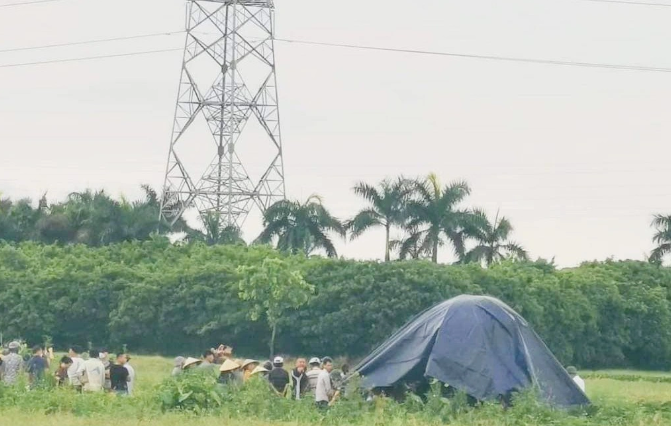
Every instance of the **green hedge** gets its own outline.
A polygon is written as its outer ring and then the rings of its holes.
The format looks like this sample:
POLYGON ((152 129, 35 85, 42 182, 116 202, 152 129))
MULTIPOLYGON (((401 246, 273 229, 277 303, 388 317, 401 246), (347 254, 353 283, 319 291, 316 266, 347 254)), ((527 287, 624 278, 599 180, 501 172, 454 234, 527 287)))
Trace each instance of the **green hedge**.
MULTIPOLYGON (((639 261, 587 263, 577 268, 557 271, 546 263, 504 263, 485 270, 475 265, 443 266, 421 261, 384 263, 295 258, 290 259, 318 291, 306 307, 286 315, 279 332, 278 349, 292 354, 362 356, 418 312, 443 299, 466 293, 494 295, 509 304, 528 320, 562 362, 585 367, 668 368, 671 364, 671 271, 639 261)), ((0 245, 0 330, 5 336, 22 337, 33 343, 50 336, 56 344, 128 345, 134 351, 195 354, 217 342, 233 343, 241 352, 266 354, 269 333, 264 322, 254 323, 246 318, 247 306, 236 297, 237 266, 259 263, 265 258, 282 256, 269 248, 191 245, 175 246, 162 239, 147 242, 127 243, 100 248, 47 246, 36 244, 0 245)))

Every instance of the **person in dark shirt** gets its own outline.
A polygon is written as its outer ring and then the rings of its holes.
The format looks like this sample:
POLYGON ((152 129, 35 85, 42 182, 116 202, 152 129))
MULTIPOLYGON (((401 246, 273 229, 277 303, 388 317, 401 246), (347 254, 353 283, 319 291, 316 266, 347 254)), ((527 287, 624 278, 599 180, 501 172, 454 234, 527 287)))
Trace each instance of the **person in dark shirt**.
POLYGON ((280 394, 284 395, 287 386, 290 382, 289 374, 283 367, 284 362, 283 358, 278 356, 274 358, 273 363, 273 368, 270 372, 268 377, 270 382, 276 391, 280 394))
POLYGON ((32 349, 33 356, 27 363, 26 369, 29 374, 29 382, 31 387, 34 388, 43 380, 45 371, 49 368, 48 360, 44 356, 42 348, 37 346, 32 349))
POLYGON ((72 359, 67 356, 63 356, 59 363, 59 367, 54 374, 57 381, 57 386, 62 386, 66 384, 68 377, 67 372, 70 367, 73 363, 72 359))
POLYGON ((116 363, 110 365, 110 373, 111 389, 118 395, 128 395, 129 370, 124 367, 127 361, 126 355, 122 353, 117 355, 116 363))

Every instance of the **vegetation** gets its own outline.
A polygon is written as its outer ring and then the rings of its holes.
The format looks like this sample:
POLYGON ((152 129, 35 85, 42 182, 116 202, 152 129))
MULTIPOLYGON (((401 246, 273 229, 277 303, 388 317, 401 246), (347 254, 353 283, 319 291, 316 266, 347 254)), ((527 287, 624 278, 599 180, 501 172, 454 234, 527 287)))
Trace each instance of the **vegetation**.
MULTIPOLYGON (((435 174, 425 179, 408 179, 401 177, 394 180, 383 180, 377 187, 361 182, 353 188, 354 192, 368 202, 368 206, 344 224, 330 213, 319 196, 313 195, 304 202, 288 200, 282 200, 269 207, 264 214, 264 231, 256 238, 256 243, 267 244, 274 243, 277 249, 292 254, 312 255, 321 251, 329 257, 337 257, 337 252, 332 234, 343 238, 348 230, 352 239, 375 227, 383 227, 385 231, 385 261, 390 261, 392 249, 398 249, 402 258, 411 257, 417 259, 428 255, 437 263, 437 248, 445 243, 444 237, 451 242, 460 261, 476 261, 481 251, 480 246, 466 259, 464 244, 466 239, 472 238, 480 242, 495 230, 505 233, 505 240, 513 227, 506 221, 492 225, 478 211, 458 210, 457 206, 471 190, 463 182, 441 189, 435 174), (398 227, 408 234, 402 241, 391 240, 391 230, 398 227)), ((208 212, 200 217, 202 230, 191 228, 181 219, 172 228, 159 218, 161 203, 155 191, 144 185, 145 200, 130 203, 124 199, 116 201, 102 191, 71 194, 65 202, 49 205, 44 196, 34 210, 29 200, 12 201, 8 199, 0 199, 0 240, 11 242, 33 241, 61 244, 80 243, 96 247, 115 243, 133 241, 146 241, 158 235, 165 235, 176 232, 185 234, 184 241, 188 243, 204 242, 209 245, 245 245, 240 229, 227 223, 218 212, 208 212)), ((511 254, 523 253, 517 245, 511 254)), ((508 246, 502 246, 498 249, 513 249, 508 246)))
POLYGON ((301 253, 309 255, 318 249, 324 249, 329 257, 337 257, 335 245, 327 233, 334 232, 344 237, 345 233, 345 227, 340 221, 331 215, 323 205, 320 197, 313 195, 303 203, 285 200, 277 202, 268 208, 264 214, 264 229, 257 241, 261 243, 270 243, 277 236, 277 249, 294 254, 301 253))
POLYGON ((504 259, 523 260, 528 260, 528 253, 518 244, 508 240, 510 234, 513 228, 509 221, 504 217, 499 218, 498 212, 493 223, 489 222, 485 213, 481 211, 475 211, 474 215, 479 226, 474 227, 473 232, 473 237, 476 241, 477 245, 464 254, 463 259, 465 263, 473 262, 482 263, 487 266, 491 265, 504 259))
POLYGON ((248 316, 258 302, 239 298, 240 271, 261 271, 257 281, 263 281, 263 264, 279 258, 288 268, 281 267, 282 274, 297 272, 316 289, 304 306, 286 311, 277 323, 276 347, 280 353, 362 356, 387 338, 398 327, 426 307, 458 294, 490 294, 503 300, 525 317, 563 363, 585 367, 669 368, 671 364, 671 270, 644 262, 596 262, 561 271, 546 262, 504 262, 485 269, 476 264, 438 265, 425 261, 377 263, 287 256, 268 247, 185 245, 171 245, 167 239, 156 238, 146 241, 92 248, 83 245, 49 246, 29 242, 16 245, 0 244, 0 324, 5 339, 23 337, 30 344, 41 343, 47 334, 57 347, 74 343, 101 345, 128 345, 130 350, 175 353, 221 341, 248 353, 265 354, 272 338, 266 312, 253 322, 248 316))
MULTIPOLYGON (((154 233, 166 233, 168 229, 167 224, 158 221, 160 205, 156 192, 144 185, 145 199, 133 202, 122 199, 118 201, 111 198, 103 191, 96 192, 88 191, 70 194, 64 202, 49 205, 45 195, 39 202, 37 208, 33 208, 29 200, 12 201, 7 199, 0 200, 0 239, 13 242, 32 240, 47 243, 80 243, 95 247, 114 243, 139 240, 144 241, 149 240, 154 233)), ((179 222, 175 229, 180 230, 184 229, 185 223, 179 222)))
POLYGON ((385 180, 380 183, 379 189, 363 182, 358 183, 353 189, 355 193, 370 203, 369 207, 361 211, 346 224, 352 239, 357 238, 366 231, 374 227, 385 227, 385 261, 390 261, 391 245, 390 234, 393 227, 402 227, 406 219, 406 206, 410 192, 410 182, 402 177, 392 182, 385 180))
POLYGON ((651 225, 657 230, 653 237, 653 242, 658 246, 651 252, 650 261, 654 263, 661 264, 666 255, 671 254, 671 215, 664 216, 662 215, 656 215, 651 225))
POLYGON ((251 302, 251 309, 248 316, 252 321, 256 321, 265 316, 271 329, 270 348, 270 358, 274 356, 276 334, 279 323, 289 310, 299 308, 306 304, 314 291, 314 287, 306 282, 299 271, 294 269, 285 261, 281 259, 268 258, 263 260, 261 265, 247 266, 242 266, 237 269, 241 279, 239 286, 239 296, 242 300, 251 302))

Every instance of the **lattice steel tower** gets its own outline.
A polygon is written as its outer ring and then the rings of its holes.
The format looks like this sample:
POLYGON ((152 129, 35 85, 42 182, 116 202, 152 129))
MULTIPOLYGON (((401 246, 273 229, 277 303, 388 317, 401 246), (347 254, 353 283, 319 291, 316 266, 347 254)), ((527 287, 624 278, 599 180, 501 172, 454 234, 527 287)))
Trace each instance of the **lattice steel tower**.
POLYGON ((179 90, 163 191, 161 214, 172 225, 189 209, 195 207, 202 217, 212 213, 220 215, 222 227, 230 225, 241 227, 248 214, 256 205, 263 211, 272 203, 284 197, 285 188, 274 54, 274 0, 189 0, 187 4, 187 32, 179 90), (202 141, 212 136, 215 142, 203 145, 202 141), (248 128, 250 123, 258 127, 255 133, 248 128))

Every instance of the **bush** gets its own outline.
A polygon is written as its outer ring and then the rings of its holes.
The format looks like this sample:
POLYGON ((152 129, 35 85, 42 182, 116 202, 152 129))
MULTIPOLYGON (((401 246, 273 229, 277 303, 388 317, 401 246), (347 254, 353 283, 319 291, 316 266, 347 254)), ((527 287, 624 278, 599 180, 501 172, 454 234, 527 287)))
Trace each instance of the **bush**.
MULTIPOLYGON (((593 262, 559 272, 545 262, 505 263, 484 269, 476 265, 437 265, 424 261, 381 263, 294 257, 285 257, 317 291, 305 307, 288 313, 278 324, 278 352, 323 356, 332 355, 363 356, 416 314, 438 302, 460 294, 488 294, 500 298, 524 316, 562 362, 584 368, 599 367, 671 368, 671 270, 640 262, 593 262)), ((264 321, 252 322, 247 319, 248 303, 238 299, 239 265, 259 265, 264 259, 284 256, 268 247, 207 246, 198 244, 177 246, 158 240, 91 248, 77 245, 60 247, 28 243, 16 245, 0 244, 0 329, 5 335, 24 337, 30 344, 41 343, 47 334, 60 347, 74 343, 98 345, 127 346, 133 351, 176 353, 209 347, 216 342, 231 344, 241 353, 266 354, 270 336, 264 321)))

